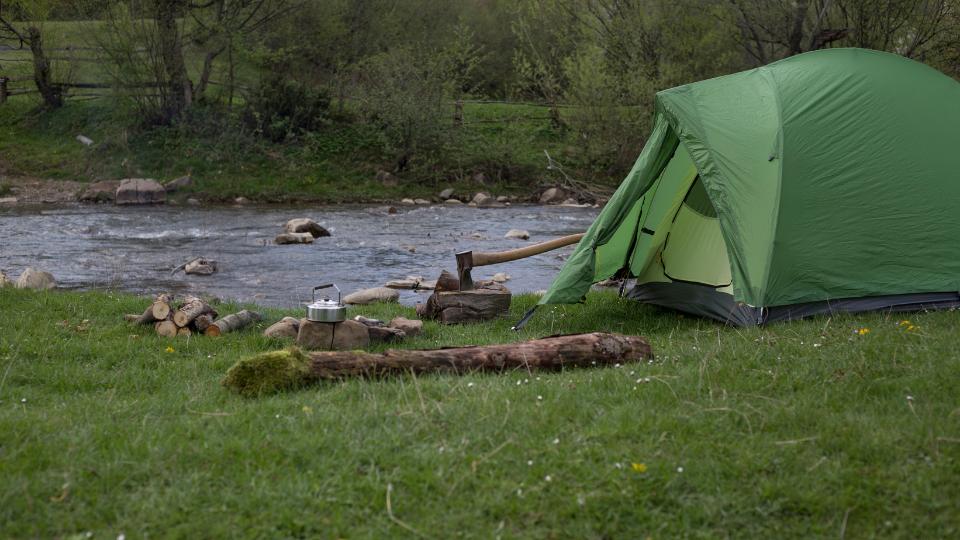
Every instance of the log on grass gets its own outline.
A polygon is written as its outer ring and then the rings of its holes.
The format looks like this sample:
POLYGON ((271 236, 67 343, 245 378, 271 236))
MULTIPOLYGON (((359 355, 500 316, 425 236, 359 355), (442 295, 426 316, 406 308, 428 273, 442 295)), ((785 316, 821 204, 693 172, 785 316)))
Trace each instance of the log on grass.
POLYGON ((197 297, 191 296, 186 298, 178 310, 174 312, 173 319, 177 326, 182 328, 188 326, 194 319, 203 314, 211 314, 216 318, 216 311, 204 301, 197 297))
POLYGON ((204 332, 206 336, 219 336, 226 333, 238 330, 255 323, 261 320, 261 315, 255 312, 244 310, 240 311, 240 312, 226 316, 213 322, 204 332))
POLYGON ((163 321, 168 318, 172 310, 173 295, 164 293, 159 295, 158 294, 151 307, 153 316, 158 321, 163 321))
POLYGON ((139 315, 135 314, 128 314, 124 315, 124 319, 129 322, 139 325, 151 324, 157 322, 157 320, 153 315, 153 307, 152 304, 147 307, 143 313, 139 315))
POLYGON ((391 350, 378 354, 355 351, 314 352, 307 354, 296 348, 264 353, 239 361, 229 369, 223 381, 223 385, 243 395, 254 396, 302 386, 311 383, 357 376, 373 377, 409 373, 452 373, 459 374, 477 371, 542 370, 557 370, 574 367, 594 367, 643 361, 654 357, 650 345, 643 337, 606 333, 588 333, 553 337, 511 344, 426 350, 391 350))
POLYGON ((195 330, 199 333, 203 334, 207 329, 213 322, 215 317, 212 313, 206 313, 198 316, 192 321, 192 325, 195 330))
POLYGON ((163 320, 155 323, 155 330, 158 335, 165 337, 176 337, 179 329, 176 325, 172 320, 163 320))

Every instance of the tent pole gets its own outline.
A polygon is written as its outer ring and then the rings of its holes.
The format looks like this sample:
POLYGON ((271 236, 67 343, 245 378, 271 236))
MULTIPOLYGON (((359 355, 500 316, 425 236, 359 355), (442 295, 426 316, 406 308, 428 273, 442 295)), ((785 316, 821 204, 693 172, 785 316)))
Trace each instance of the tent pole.
POLYGON ((531 309, 526 312, 523 317, 510 329, 514 331, 518 331, 522 329, 534 314, 538 306, 539 305, 534 305, 531 309))

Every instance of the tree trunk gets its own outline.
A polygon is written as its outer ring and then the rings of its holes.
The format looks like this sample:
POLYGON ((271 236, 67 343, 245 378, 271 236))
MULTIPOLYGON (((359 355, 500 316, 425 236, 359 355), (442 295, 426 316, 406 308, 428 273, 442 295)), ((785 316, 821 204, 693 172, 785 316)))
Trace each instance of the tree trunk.
POLYGON ((197 332, 202 334, 206 332, 206 331, 214 321, 214 316, 209 313, 198 315, 193 321, 193 327, 197 332))
POLYGON ((379 355, 357 351, 336 351, 305 354, 297 349, 264 353, 238 362, 228 370, 223 384, 244 395, 252 396, 300 386, 313 382, 357 376, 373 377, 409 373, 448 373, 461 374, 475 371, 544 370, 554 371, 574 367, 594 367, 642 361, 653 357, 650 346, 643 337, 604 333, 565 335, 511 344, 426 350, 389 350, 379 355))
POLYGON ((152 324, 159 320, 153 316, 153 306, 151 303, 141 315, 133 314, 128 314, 124 316, 124 319, 129 322, 140 325, 152 324))
POLYGON ((179 329, 173 321, 169 320, 164 320, 159 322, 155 323, 155 330, 158 335, 166 337, 176 337, 179 329))
POLYGON ((241 329, 257 322, 262 318, 258 313, 246 310, 230 315, 215 321, 205 330, 205 335, 210 336, 219 336, 223 334, 241 329))
POLYGON ((171 304, 174 298, 170 294, 162 293, 157 296, 151 307, 152 313, 154 318, 159 321, 166 320, 169 316, 172 310, 171 304))
POLYGON ((164 95, 164 121, 170 122, 180 117, 192 102, 192 85, 187 74, 182 45, 182 37, 177 19, 183 16, 184 0, 156 0, 159 47, 159 53, 163 63, 166 76, 166 91, 164 95))
POLYGON ((173 319, 177 326, 182 328, 187 326, 200 315, 209 313, 213 314, 214 319, 216 316, 216 311, 204 301, 199 298, 190 296, 186 298, 178 310, 174 312, 173 319))
POLYGON ((443 324, 454 324, 474 322, 493 319, 509 312, 512 295, 506 287, 496 283, 477 282, 475 290, 459 291, 436 291, 428 298, 420 317, 439 320, 443 324))
POLYGON ((34 81, 46 107, 50 109, 56 109, 63 105, 62 89, 51 81, 51 70, 50 61, 46 56, 43 48, 42 35, 39 29, 31 26, 27 30, 27 40, 33 57, 34 81))

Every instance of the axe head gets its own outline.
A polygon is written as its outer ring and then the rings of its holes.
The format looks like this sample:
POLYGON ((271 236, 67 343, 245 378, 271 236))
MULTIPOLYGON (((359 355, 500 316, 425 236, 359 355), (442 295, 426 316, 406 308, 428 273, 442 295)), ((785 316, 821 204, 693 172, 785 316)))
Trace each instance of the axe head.
POLYGON ((457 269, 458 277, 461 291, 470 290, 474 290, 474 284, 471 275, 471 270, 473 267, 473 251, 464 251, 462 252, 456 253, 457 269))

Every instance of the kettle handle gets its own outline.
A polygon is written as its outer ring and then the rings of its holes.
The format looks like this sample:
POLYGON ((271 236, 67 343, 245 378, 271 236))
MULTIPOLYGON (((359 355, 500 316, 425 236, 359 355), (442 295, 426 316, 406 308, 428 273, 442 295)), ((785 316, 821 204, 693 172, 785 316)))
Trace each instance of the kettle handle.
POLYGON ((312 297, 314 302, 316 300, 315 295, 316 291, 319 290, 332 287, 337 291, 338 295, 338 303, 341 303, 342 293, 340 289, 333 283, 329 283, 327 284, 315 286, 312 290, 312 297))

